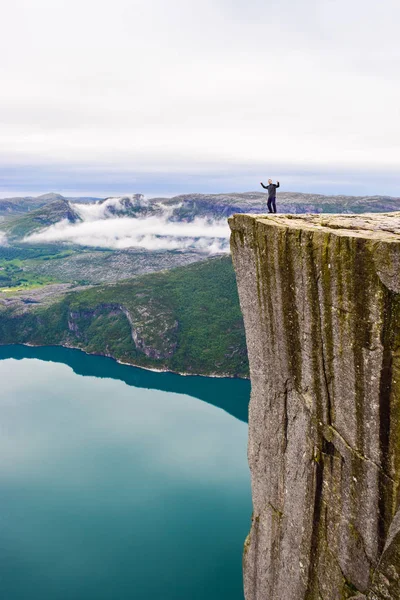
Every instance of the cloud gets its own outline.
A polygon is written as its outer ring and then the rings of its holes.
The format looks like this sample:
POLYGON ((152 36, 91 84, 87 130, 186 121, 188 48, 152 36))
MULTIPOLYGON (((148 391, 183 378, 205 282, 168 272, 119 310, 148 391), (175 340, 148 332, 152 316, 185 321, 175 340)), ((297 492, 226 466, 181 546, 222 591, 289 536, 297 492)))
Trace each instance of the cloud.
POLYGON ((400 42, 397 30, 400 13, 399 0, 335 0, 273 0, 269 2, 236 0, 170 0, 114 0, 111 11, 107 0, 65 1, 59 0, 15 0, 9 3, 0 41, 2 93, 0 99, 0 157, 5 165, 77 165, 96 166, 129 169, 134 173, 169 173, 173 170, 214 169, 258 164, 268 169, 272 163, 304 168, 311 164, 322 167, 397 168, 400 134, 400 121, 398 117, 400 42), (66 43, 61 30, 74 42, 66 43))
MULTIPOLYGON (((74 204, 73 208, 79 215, 82 219, 84 221, 90 222, 113 217, 116 213, 122 215, 126 210, 122 197, 115 197, 113 198, 108 198, 104 201, 87 204, 74 204)), ((134 198, 130 196, 129 201, 134 203, 134 198)), ((138 206, 142 204, 139 199, 136 203, 138 206)))
POLYGON ((153 251, 172 250, 176 251, 187 250, 192 250, 210 255, 229 252, 229 228, 225 219, 215 220, 204 218, 196 218, 190 222, 179 222, 170 220, 172 209, 158 205, 159 214, 139 217, 124 216, 123 198, 111 198, 102 203, 97 203, 89 205, 74 205, 74 208, 79 214, 83 221, 72 224, 66 220, 60 222, 25 238, 24 242, 33 243, 50 243, 61 242, 86 246, 119 249, 137 248, 153 251), (116 211, 119 216, 110 213, 110 208, 116 211))
POLYGON ((5 233, 0 231, 0 246, 6 246, 8 245, 7 241, 7 237, 5 233))

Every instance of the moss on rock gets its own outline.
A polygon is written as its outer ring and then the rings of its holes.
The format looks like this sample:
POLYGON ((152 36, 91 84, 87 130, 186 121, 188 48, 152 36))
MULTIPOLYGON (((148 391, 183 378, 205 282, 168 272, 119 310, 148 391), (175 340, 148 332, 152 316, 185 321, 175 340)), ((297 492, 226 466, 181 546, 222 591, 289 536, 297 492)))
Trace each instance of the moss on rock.
POLYGON ((400 542, 391 532, 398 505, 400 464, 400 213, 390 215, 318 216, 264 216, 236 215, 230 219, 232 232, 231 245, 246 333, 252 383, 249 429, 249 461, 252 474, 253 503, 258 522, 253 521, 244 570, 246 599, 340 600, 363 594, 374 600, 400 597, 398 570, 400 542))

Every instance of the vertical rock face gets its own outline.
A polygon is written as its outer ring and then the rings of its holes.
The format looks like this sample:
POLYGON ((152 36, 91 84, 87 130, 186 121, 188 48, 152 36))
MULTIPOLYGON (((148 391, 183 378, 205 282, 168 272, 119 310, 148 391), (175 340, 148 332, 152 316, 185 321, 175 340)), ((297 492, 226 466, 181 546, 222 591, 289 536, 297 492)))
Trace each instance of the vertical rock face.
POLYGON ((400 213, 388 215, 336 216, 261 216, 236 215, 230 219, 232 251, 246 331, 252 387, 249 421, 249 460, 252 478, 253 514, 251 531, 245 545, 244 572, 246 600, 338 600, 364 596, 376 600, 399 597, 400 523, 396 519, 400 472, 400 213))

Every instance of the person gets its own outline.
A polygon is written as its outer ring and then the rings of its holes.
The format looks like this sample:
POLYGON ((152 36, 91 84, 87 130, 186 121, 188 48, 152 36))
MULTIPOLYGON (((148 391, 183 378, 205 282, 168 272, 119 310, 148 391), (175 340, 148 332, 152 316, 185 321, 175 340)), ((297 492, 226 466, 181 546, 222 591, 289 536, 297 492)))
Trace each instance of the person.
POLYGON ((277 212, 276 207, 276 189, 280 187, 280 184, 278 180, 276 184, 273 184, 272 179, 268 179, 268 184, 266 187, 261 181, 261 185, 263 188, 268 190, 268 200, 267 204, 269 213, 275 213, 277 212))

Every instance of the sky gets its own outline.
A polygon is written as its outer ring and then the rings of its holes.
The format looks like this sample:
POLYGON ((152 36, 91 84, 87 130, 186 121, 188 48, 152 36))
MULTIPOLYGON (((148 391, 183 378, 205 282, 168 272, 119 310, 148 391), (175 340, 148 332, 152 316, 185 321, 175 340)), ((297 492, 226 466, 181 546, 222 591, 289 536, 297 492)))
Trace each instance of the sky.
POLYGON ((142 192, 148 196, 195 192, 253 191, 268 177, 281 180, 282 190, 330 193, 400 195, 400 38, 398 34, 400 7, 398 0, 257 0, 117 0, 12 0, 2 0, 2 21, 0 40, 0 196, 34 194, 53 191, 71 195, 107 195, 142 192))

